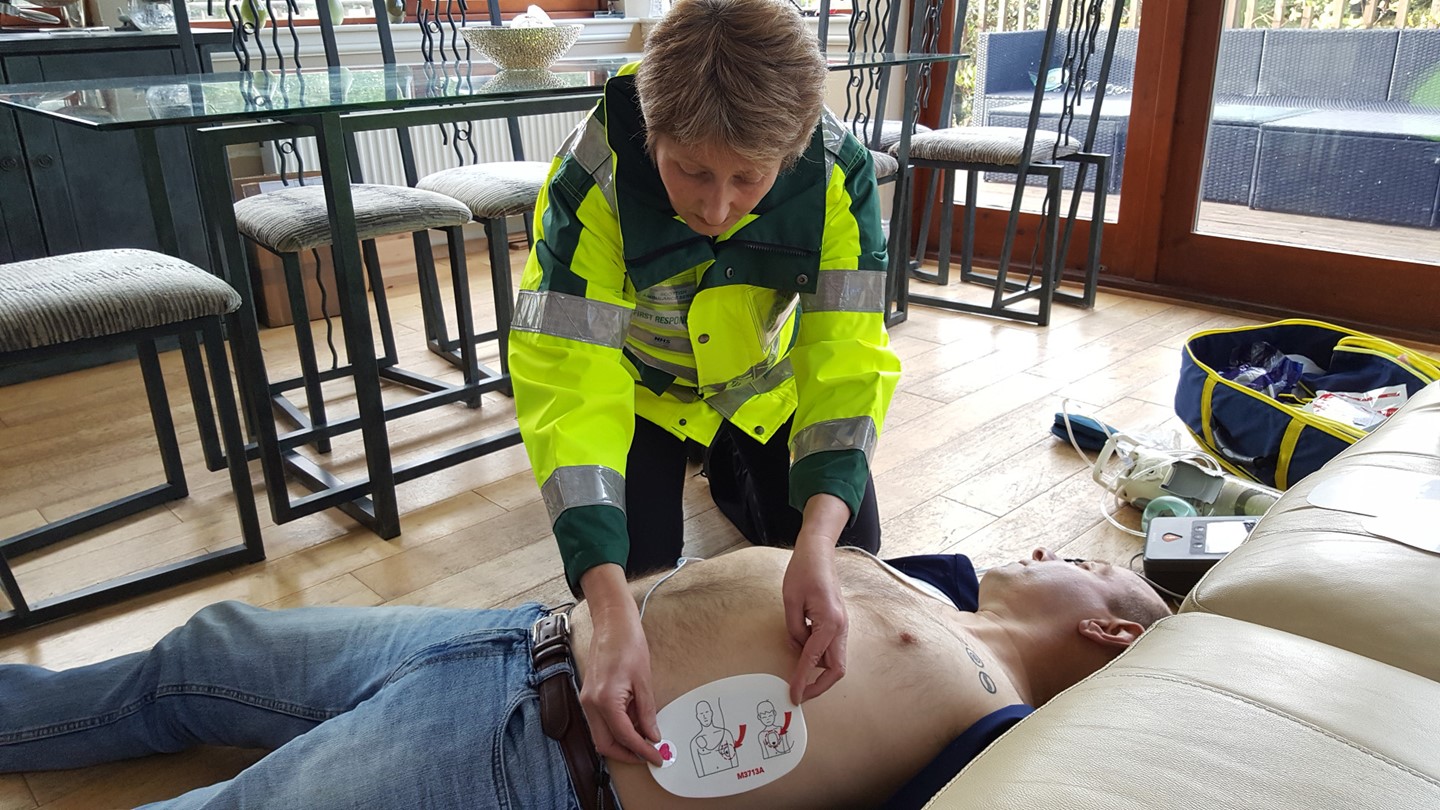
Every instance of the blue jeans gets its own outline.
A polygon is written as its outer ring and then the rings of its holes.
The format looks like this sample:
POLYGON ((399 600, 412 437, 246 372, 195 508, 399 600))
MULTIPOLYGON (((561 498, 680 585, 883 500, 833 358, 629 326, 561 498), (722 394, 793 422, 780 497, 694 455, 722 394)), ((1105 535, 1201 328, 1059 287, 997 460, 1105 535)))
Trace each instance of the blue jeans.
POLYGON ((544 610, 536 604, 501 612, 415 608, 305 608, 271 612, 232 601, 207 607, 148 651, 58 673, 28 665, 0 665, 0 772, 71 768, 205 745, 271 748, 273 752, 231 780, 150 806, 159 808, 549 808, 578 810, 559 747, 540 730, 537 679, 529 655, 529 629, 544 610))

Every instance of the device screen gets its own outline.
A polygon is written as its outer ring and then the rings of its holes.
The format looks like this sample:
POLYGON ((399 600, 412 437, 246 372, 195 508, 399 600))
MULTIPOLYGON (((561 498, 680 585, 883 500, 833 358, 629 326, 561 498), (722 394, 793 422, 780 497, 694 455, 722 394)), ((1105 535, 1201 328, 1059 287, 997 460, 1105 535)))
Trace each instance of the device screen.
POLYGON ((1209 554, 1227 554, 1239 546, 1245 539, 1248 534, 1248 521, 1223 521, 1208 523, 1205 528, 1205 552, 1209 554))

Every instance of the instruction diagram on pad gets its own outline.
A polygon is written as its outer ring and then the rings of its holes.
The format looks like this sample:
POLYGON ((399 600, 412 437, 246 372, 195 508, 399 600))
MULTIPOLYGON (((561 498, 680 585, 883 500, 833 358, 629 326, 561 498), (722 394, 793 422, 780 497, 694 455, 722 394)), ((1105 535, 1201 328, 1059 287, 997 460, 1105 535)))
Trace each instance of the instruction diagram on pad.
POLYGON ((787 775, 802 760, 806 744, 806 730, 801 709, 788 701, 788 682, 770 674, 746 674, 711 682, 688 692, 662 709, 657 716, 663 740, 657 745, 666 763, 661 767, 651 766, 651 774, 664 789, 680 797, 706 798, 732 795, 752 790, 787 775))

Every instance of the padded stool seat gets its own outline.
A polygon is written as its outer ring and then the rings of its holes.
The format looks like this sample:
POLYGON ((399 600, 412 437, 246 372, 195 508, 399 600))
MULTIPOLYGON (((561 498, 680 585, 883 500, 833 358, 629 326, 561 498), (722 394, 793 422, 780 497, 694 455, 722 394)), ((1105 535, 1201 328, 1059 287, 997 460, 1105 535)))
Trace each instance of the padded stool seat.
MULTIPOLYGON (((318 184, 283 189, 239 200, 233 205, 239 232, 278 253, 295 253, 331 244, 332 240, 324 187, 318 184)), ((357 232, 361 241, 389 235, 462 225, 471 219, 470 209, 448 197, 428 191, 400 186, 368 184, 351 185, 357 232)))
MULTIPOLYGON (((886 120, 881 123, 878 150, 887 152, 895 148, 900 141, 903 125, 901 121, 893 120, 886 120)), ((870 123, 858 124, 852 121, 845 121, 846 127, 851 130, 862 143, 869 144, 870 123)), ((932 131, 929 127, 922 124, 916 123, 912 134, 912 139, 919 133, 932 131)))
MULTIPOLYGON (((922 160, 981 163, 1005 166, 1018 166, 1024 153, 1025 128, 980 126, 976 127, 954 127, 913 135, 910 144, 910 157, 922 160)), ((1048 163, 1055 159, 1078 153, 1080 147, 1068 138, 1056 147, 1056 133, 1036 130, 1030 161, 1048 163)), ((890 151, 894 153, 898 147, 891 147, 890 151)))
POLYGON ((468 206, 475 219, 487 219, 531 213, 550 170, 549 162, 529 161, 510 161, 478 164, 448 169, 426 176, 419 181, 417 188, 441 194, 459 201, 468 206))
POLYGON ((0 352, 11 352, 106 336, 210 316, 220 316, 238 309, 242 299, 226 282, 182 260, 146 250, 111 249, 57 256, 0 265, 0 352))
POLYGON ((880 180, 897 174, 899 169, 899 162, 897 158, 887 153, 871 150, 874 166, 875 179, 880 180))

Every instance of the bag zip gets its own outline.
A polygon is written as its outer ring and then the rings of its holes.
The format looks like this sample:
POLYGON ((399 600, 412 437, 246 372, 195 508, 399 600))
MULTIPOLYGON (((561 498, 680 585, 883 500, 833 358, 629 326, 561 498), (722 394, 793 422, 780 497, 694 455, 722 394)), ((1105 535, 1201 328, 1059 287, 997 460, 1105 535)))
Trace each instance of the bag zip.
POLYGON ((1279 326, 1303 325, 1316 327, 1357 337, 1368 336, 1335 325, 1308 319, 1287 319, 1277 322, 1246 327, 1208 330, 1193 335, 1186 341, 1185 352, 1196 366, 1215 378, 1216 385, 1222 385, 1270 405, 1278 406, 1289 410, 1293 419, 1298 419, 1316 429, 1352 444, 1368 434, 1336 420, 1314 414, 1264 395, 1257 391, 1224 378, 1212 367, 1200 361, 1194 354, 1192 343, 1195 339, 1216 334, 1230 334, 1279 326))

